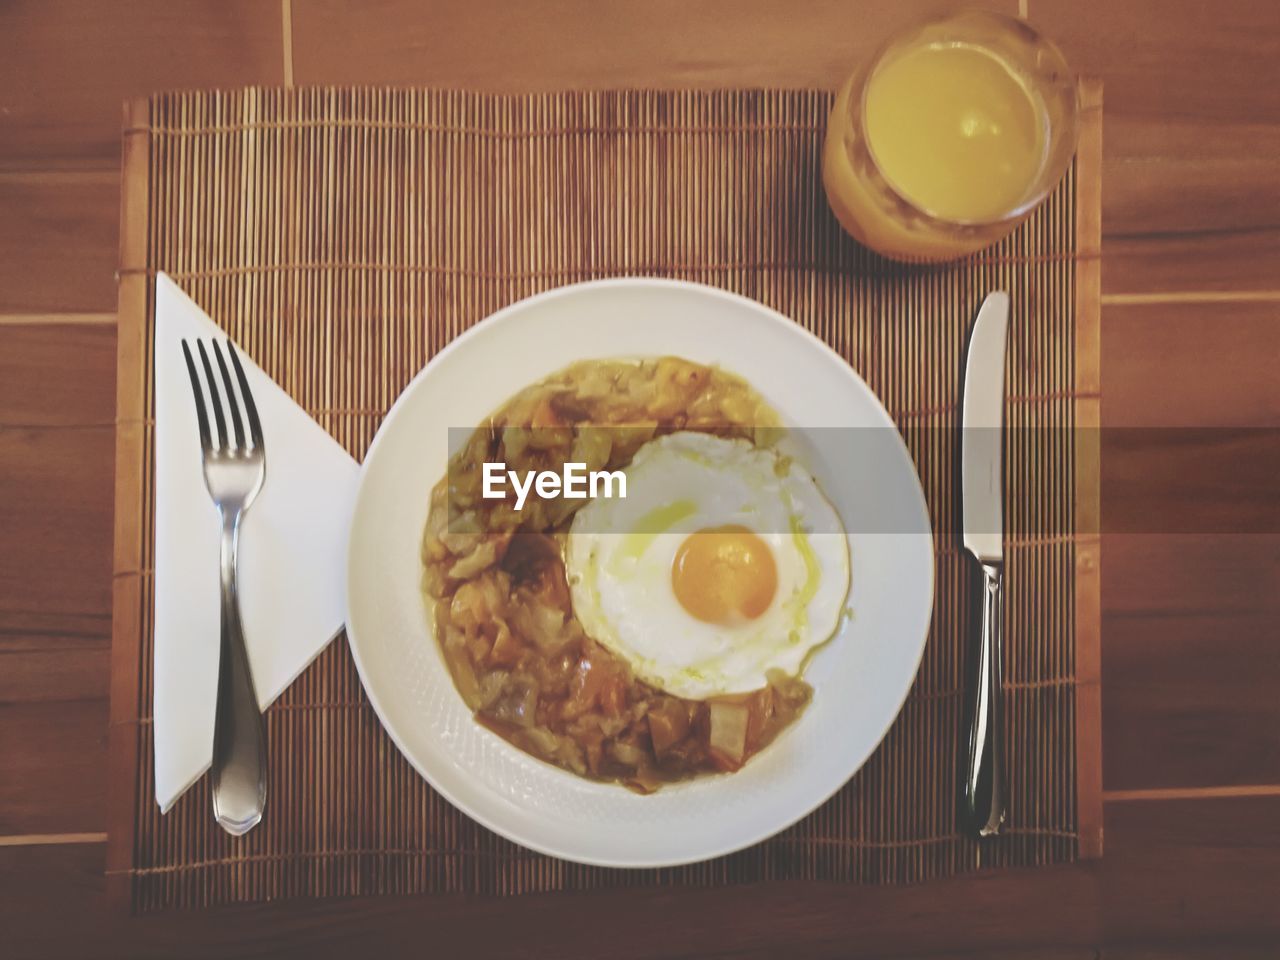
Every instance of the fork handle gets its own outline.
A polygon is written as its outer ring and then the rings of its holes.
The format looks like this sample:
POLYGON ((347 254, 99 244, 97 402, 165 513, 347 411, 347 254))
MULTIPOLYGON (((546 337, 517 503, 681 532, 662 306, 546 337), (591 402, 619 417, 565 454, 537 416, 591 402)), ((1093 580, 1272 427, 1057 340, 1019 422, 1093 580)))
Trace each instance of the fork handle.
POLYGON ((233 513, 224 512, 221 539, 221 638, 212 773, 212 801, 216 820, 231 835, 242 836, 260 821, 265 807, 267 782, 264 725, 252 679, 240 615, 236 571, 241 510, 233 513))
POLYGON ((1002 752, 1003 724, 1001 699, 1003 601, 1002 594, 1002 567, 997 564, 983 563, 984 582, 981 639, 973 712, 969 731, 964 781, 963 817, 970 831, 979 836, 991 836, 999 833, 1006 818, 1004 768, 1002 752))

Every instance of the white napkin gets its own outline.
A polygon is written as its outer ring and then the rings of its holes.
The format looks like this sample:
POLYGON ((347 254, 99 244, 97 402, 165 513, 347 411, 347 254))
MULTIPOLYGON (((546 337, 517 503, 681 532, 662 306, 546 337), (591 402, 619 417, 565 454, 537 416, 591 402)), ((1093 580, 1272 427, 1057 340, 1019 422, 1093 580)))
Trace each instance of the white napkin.
MULTIPOLYGON (((180 345, 182 338, 227 336, 171 279, 162 273, 156 279, 155 370, 155 579, 154 716, 156 799, 165 812, 211 765, 219 649, 219 518, 204 484, 193 396, 180 345)), ((340 631, 345 621, 346 545, 360 467, 341 446, 241 351, 245 372, 260 414, 266 451, 265 483, 242 523, 239 561, 241 612, 251 668, 260 705, 265 709, 340 631)))

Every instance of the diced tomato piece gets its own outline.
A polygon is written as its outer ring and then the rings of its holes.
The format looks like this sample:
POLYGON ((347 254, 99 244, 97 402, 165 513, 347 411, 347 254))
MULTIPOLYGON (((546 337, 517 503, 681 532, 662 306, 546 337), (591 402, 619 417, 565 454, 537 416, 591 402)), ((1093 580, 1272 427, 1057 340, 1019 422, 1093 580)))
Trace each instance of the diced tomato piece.
POLYGON ((688 715, 684 705, 673 699, 663 699, 658 706, 651 708, 647 714, 651 739, 656 756, 661 759, 671 748, 688 734, 689 728, 688 715))
POLYGON ((626 704, 626 686, 621 676, 615 673, 603 680, 599 694, 599 705, 606 715, 613 717, 620 716, 626 704))
POLYGON ((551 396, 547 395, 539 402, 532 415, 532 427, 537 428, 550 428, 563 426, 564 422, 555 410, 551 396))
POLYGON ((718 771, 725 772, 732 772, 738 770, 742 765, 741 761, 736 761, 723 752, 712 747, 708 749, 707 755, 718 771))
POLYGON ((523 651, 523 646, 520 641, 504 622, 498 620, 496 635, 488 657, 489 662, 494 665, 510 667, 518 663, 523 651))
POLYGON ((753 695, 746 701, 749 713, 747 729, 746 746, 749 753, 758 750, 774 715, 774 703, 773 688, 767 686, 753 695))

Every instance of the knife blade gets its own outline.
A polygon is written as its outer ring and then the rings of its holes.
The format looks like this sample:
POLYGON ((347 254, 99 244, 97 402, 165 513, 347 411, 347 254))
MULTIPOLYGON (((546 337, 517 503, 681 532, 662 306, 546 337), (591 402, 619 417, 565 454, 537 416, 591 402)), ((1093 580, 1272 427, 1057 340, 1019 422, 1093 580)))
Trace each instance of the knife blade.
POLYGON ((964 547, 980 562, 999 562, 1003 559, 1002 470, 1002 435, 1005 359, 1010 298, 1003 292, 993 292, 987 296, 979 311, 970 337, 963 388, 961 456, 963 531, 964 547))
POLYGON ((982 625, 967 739, 962 816, 971 831, 982 837, 998 834, 1006 818, 1005 783, 1002 750, 1001 668, 1002 660, 1003 490, 1002 431, 1005 390, 1004 372, 1010 302, 1006 292, 989 293, 978 313, 970 338, 963 386, 961 456, 963 545, 980 563, 983 573, 982 625))

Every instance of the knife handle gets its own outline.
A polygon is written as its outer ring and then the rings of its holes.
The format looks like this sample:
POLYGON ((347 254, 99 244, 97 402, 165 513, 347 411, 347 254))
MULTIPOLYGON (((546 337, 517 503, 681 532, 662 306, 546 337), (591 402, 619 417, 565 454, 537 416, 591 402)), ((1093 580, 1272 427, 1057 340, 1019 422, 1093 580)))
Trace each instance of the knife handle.
POLYGON ((991 836, 999 833, 1006 818, 1005 786, 1002 747, 1003 732, 1001 687, 1003 602, 1002 593, 1002 568, 1000 564, 983 563, 984 589, 980 651, 964 776, 963 818, 969 830, 979 836, 991 836))

